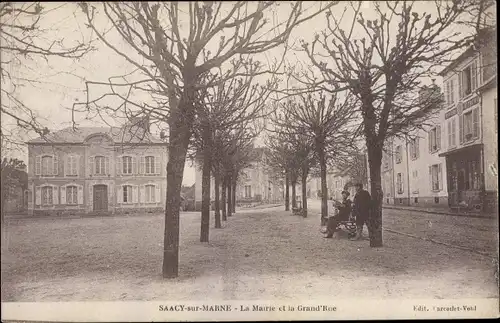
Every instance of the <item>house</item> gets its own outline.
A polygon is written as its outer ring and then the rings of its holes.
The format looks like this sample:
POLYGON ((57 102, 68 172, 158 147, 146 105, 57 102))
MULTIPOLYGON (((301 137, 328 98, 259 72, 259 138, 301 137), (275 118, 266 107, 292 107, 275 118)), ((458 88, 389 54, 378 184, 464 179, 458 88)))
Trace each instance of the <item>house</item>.
POLYGON ((147 212, 163 210, 165 205, 166 185, 167 146, 164 142, 153 137, 149 130, 148 121, 134 119, 128 124, 122 127, 101 128, 95 127, 79 128, 75 130, 68 128, 49 134, 43 138, 38 138, 28 142, 28 209, 31 214, 112 213, 147 212))
MULTIPOLYGON (((383 203, 417 206, 448 207, 448 197, 447 184, 445 179, 446 169, 445 159, 439 155, 443 151, 444 131, 441 119, 443 111, 440 109, 426 119, 426 126, 403 137, 388 138, 382 158, 382 189, 384 196, 383 203)), ((422 87, 419 93, 420 97, 432 94, 442 96, 441 92, 437 84, 422 87)))
POLYGON ((446 106, 442 118, 442 123, 445 130, 445 137, 443 151, 440 155, 445 158, 447 167, 446 179, 449 189, 449 206, 454 207, 466 207, 474 209, 493 209, 497 199, 497 135, 496 58, 496 44, 494 32, 486 29, 479 33, 477 42, 466 50, 454 61, 441 72, 445 86, 446 106))
POLYGON ((249 167, 244 169, 236 185, 236 203, 255 202, 263 202, 272 203, 284 200, 283 199, 284 189, 284 183, 283 179, 279 178, 278 174, 274 174, 267 166, 266 158, 267 148, 261 147, 257 147, 253 149, 252 160, 249 167))

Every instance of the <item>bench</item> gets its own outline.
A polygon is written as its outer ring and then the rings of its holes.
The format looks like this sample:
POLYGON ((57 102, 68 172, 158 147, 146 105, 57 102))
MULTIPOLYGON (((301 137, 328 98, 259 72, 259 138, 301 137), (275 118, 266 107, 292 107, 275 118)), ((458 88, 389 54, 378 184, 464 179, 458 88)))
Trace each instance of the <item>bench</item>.
POLYGON ((337 230, 342 230, 347 232, 349 238, 353 237, 356 235, 356 231, 357 225, 356 227, 355 219, 351 217, 349 220, 345 221, 341 221, 337 223, 337 230))

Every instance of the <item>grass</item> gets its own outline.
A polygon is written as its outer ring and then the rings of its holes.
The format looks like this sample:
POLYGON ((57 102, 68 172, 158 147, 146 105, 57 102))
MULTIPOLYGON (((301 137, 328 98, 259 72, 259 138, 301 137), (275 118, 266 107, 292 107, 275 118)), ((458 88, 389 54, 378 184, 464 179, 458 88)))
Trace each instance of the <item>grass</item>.
POLYGON ((134 215, 97 218, 8 220, 2 239, 2 301, 65 301, 182 300, 323 299, 327 297, 358 298, 458 298, 499 297, 494 276, 495 267, 490 259, 448 247, 385 232, 383 248, 370 248, 367 241, 348 242, 344 234, 334 239, 324 239, 319 232, 319 216, 314 215, 306 219, 290 215, 278 208, 239 212, 223 224, 223 229, 210 229, 210 243, 199 243, 200 217, 198 213, 181 214, 180 277, 170 280, 161 279, 164 220, 162 215, 134 215))

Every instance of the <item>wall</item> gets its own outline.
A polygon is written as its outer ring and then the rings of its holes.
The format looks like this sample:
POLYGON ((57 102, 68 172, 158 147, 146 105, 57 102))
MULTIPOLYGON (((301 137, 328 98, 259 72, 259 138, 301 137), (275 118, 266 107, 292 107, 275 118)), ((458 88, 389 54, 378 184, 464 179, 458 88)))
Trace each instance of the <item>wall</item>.
POLYGON ((497 191, 498 189, 498 135, 498 128, 497 124, 498 120, 497 112, 498 106, 494 103, 497 98, 497 88, 496 86, 485 91, 482 96, 482 115, 481 119, 482 121, 484 152, 484 171, 485 189, 488 191, 497 191))
POLYGON ((28 163, 29 188, 33 195, 28 206, 32 213, 63 214, 88 212, 93 212, 93 185, 102 184, 108 186, 108 211, 112 213, 133 209, 136 213, 138 208, 146 210, 151 209, 160 210, 164 209, 166 194, 166 167, 168 159, 166 145, 136 145, 127 147, 115 145, 111 142, 102 138, 93 137, 86 144, 64 145, 39 145, 29 144, 28 149, 29 156, 28 163), (139 163, 141 156, 154 155, 160 163, 160 175, 148 175, 137 172, 129 176, 117 174, 116 169, 117 158, 124 152, 137 157, 139 163), (43 154, 50 154, 58 157, 58 174, 50 177, 35 176, 35 157, 43 154), (54 192, 59 203, 49 206, 36 205, 36 186, 51 185, 57 188, 54 192), (137 185, 137 203, 126 205, 117 203, 117 199, 120 185, 127 183, 137 185), (83 193, 79 198, 77 205, 61 204, 61 195, 65 192, 60 188, 68 184, 74 184, 83 188, 83 193), (104 155, 109 158, 109 169, 108 174, 100 176, 92 175, 90 167, 89 156, 104 155), (142 201, 141 186, 149 183, 157 185, 160 189, 160 196, 159 201, 152 203, 146 203, 142 201), (65 175, 65 158, 69 154, 78 156, 78 176, 71 176, 65 175))

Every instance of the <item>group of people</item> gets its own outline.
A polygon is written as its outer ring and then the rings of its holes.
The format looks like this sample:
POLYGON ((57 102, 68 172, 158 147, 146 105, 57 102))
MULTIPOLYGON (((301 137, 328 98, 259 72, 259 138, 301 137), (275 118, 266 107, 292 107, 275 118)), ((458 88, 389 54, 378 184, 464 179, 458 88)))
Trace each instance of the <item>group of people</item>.
POLYGON ((347 221, 351 218, 351 216, 355 218, 356 230, 356 235, 350 239, 353 240, 358 240, 362 239, 363 226, 368 224, 368 219, 371 207, 371 197, 368 191, 364 190, 362 184, 359 183, 355 185, 356 193, 352 202, 349 198, 350 194, 348 191, 342 191, 342 202, 334 201, 333 208, 337 210, 336 214, 328 218, 325 238, 332 238, 334 234, 338 229, 338 225, 340 222, 347 221))

